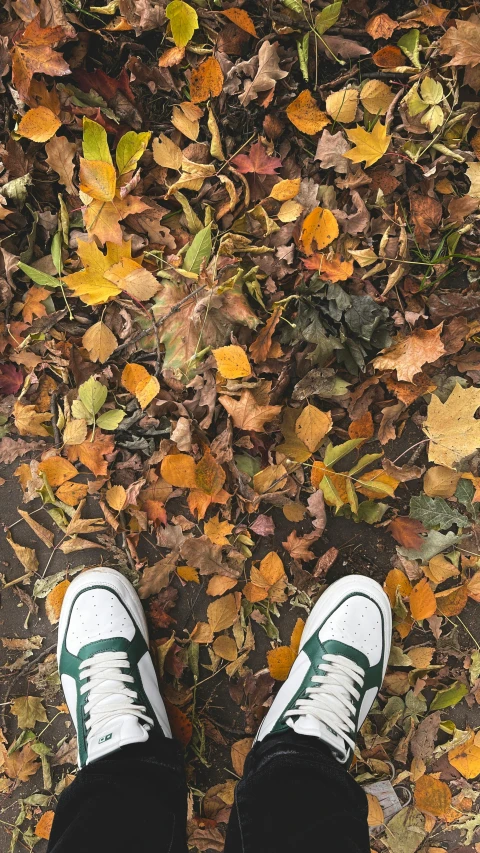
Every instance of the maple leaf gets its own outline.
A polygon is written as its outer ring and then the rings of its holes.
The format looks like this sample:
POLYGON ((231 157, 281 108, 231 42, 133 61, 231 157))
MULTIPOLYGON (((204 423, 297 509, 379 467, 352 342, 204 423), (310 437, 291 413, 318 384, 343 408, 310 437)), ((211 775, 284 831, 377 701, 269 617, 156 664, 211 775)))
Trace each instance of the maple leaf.
POLYGON ((12 53, 12 81, 21 98, 28 103, 30 84, 34 73, 41 73, 53 76, 63 76, 71 73, 70 67, 61 56, 52 49, 61 42, 72 36, 72 31, 61 26, 42 28, 40 24, 40 13, 26 26, 21 38, 15 43, 12 53))
POLYGON ((345 160, 345 155, 349 148, 349 144, 340 130, 335 134, 330 134, 329 130, 324 130, 318 142, 314 160, 319 160, 320 164, 323 169, 334 168, 337 173, 344 174, 348 172, 348 165, 345 160))
POLYGON ((288 536, 286 541, 282 543, 283 547, 288 551, 292 559, 299 561, 309 561, 315 559, 315 554, 309 549, 311 544, 321 537, 321 531, 315 529, 313 532, 302 537, 298 537, 296 530, 293 530, 288 536))
POLYGON ((87 305, 102 304, 112 299, 123 291, 137 299, 150 298, 158 289, 159 285, 150 272, 143 268, 140 262, 131 258, 131 241, 123 241, 119 244, 107 242, 105 255, 94 241, 79 240, 77 250, 85 269, 64 277, 64 283, 87 305))
POLYGON ((245 82, 244 91, 239 97, 239 101, 244 107, 257 98, 259 93, 273 90, 277 81, 289 75, 287 71, 282 71, 279 66, 278 47, 278 42, 271 43, 265 40, 259 49, 257 60, 258 64, 256 73, 253 80, 245 82))
POLYGON ((7 756, 3 765, 6 775, 17 783, 26 781, 37 772, 41 765, 37 754, 32 749, 29 743, 28 743, 20 749, 7 756))
POLYGON ((414 376, 420 372, 424 364, 433 362, 445 354, 445 348, 440 338, 443 328, 443 322, 433 329, 429 330, 416 328, 412 334, 395 342, 391 347, 382 351, 382 354, 374 359, 373 364, 376 369, 383 370, 395 369, 399 381, 413 382, 414 376))
POLYGON ((452 468, 464 458, 475 452, 480 446, 480 421, 473 418, 480 405, 480 388, 471 387, 463 388, 458 382, 444 404, 437 396, 433 395, 427 411, 427 417, 423 428, 430 440, 428 455, 430 461, 452 468))
POLYGON ((264 145, 260 142, 253 143, 248 154, 240 154, 233 158, 232 162, 240 173, 244 174, 251 173, 267 175, 271 175, 276 174, 276 170, 282 165, 282 159, 267 155, 264 145))
POLYGON ((6 395, 10 394, 14 394, 23 386, 23 376, 22 371, 18 369, 12 364, 0 364, 0 392, 6 395))
POLYGON ((364 161, 367 168, 379 160, 386 152, 390 144, 391 138, 386 132, 386 127, 378 121, 371 132, 366 131, 365 129, 359 126, 352 130, 347 129, 346 133, 349 140, 355 143, 355 147, 349 151, 346 152, 344 156, 356 163, 364 161))
POLYGON ((27 292, 23 306, 22 313, 24 320, 28 323, 33 323, 34 317, 41 317, 45 316, 47 312, 44 303, 51 295, 51 290, 41 287, 33 286, 27 292))
POLYGON ((95 433, 95 437, 93 441, 89 435, 84 442, 78 445, 68 447, 67 452, 68 459, 72 462, 79 461, 97 476, 106 476, 108 469, 108 463, 105 457, 113 452, 115 447, 114 441, 112 437, 101 433, 98 428, 95 433))
POLYGON ((239 400, 223 395, 218 398, 219 401, 232 417, 234 425, 240 429, 261 432, 265 432, 265 424, 273 420, 281 411, 282 406, 261 405, 257 404, 254 395, 249 390, 243 390, 239 400))
POLYGON ((13 410, 15 421, 15 425, 18 430, 20 435, 25 435, 48 436, 52 433, 43 425, 51 422, 51 413, 37 412, 34 405, 26 405, 16 402, 13 410))
POLYGON ((480 26, 477 16, 472 16, 473 19, 466 21, 459 19, 455 21, 455 27, 449 27, 446 33, 439 39, 439 46, 442 53, 449 54, 452 58, 448 64, 454 66, 465 66, 476 67, 480 62, 480 26))

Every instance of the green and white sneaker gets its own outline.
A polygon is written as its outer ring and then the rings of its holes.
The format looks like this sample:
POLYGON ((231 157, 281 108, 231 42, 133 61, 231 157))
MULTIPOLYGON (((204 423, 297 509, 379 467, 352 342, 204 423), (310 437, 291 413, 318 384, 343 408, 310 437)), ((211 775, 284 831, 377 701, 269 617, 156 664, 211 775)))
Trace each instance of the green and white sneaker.
POLYGON ((331 748, 334 755, 340 763, 349 763, 352 757, 357 733, 364 721, 382 684, 390 652, 392 625, 390 602, 378 583, 364 576, 349 576, 334 583, 324 592, 308 617, 301 640, 299 654, 286 681, 279 691, 257 734, 256 741, 263 741, 267 736, 293 730, 299 734, 317 737, 331 748))
POLYGON ((84 572, 76 577, 67 590, 60 615, 57 653, 60 677, 67 704, 77 732, 78 742, 78 764, 82 767, 128 744, 147 741, 152 730, 166 737, 172 737, 168 720, 149 650, 147 624, 141 603, 132 585, 122 574, 113 569, 100 567, 84 572))

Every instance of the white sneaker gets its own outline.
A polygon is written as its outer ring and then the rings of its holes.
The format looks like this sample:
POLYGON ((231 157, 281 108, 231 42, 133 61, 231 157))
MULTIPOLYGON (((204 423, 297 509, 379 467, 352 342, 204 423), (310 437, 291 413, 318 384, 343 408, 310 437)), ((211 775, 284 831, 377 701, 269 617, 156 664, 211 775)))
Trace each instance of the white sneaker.
POLYGON ((148 646, 148 631, 142 605, 132 585, 122 574, 113 569, 100 567, 84 572, 76 577, 67 590, 60 615, 57 655, 62 687, 78 735, 78 764, 82 767, 128 744, 147 741, 151 729, 171 739, 171 731, 148 646))
POLYGON ((382 684, 390 652, 392 625, 391 610, 388 598, 377 582, 362 576, 349 576, 334 583, 324 592, 308 617, 301 640, 299 654, 286 681, 279 691, 257 734, 256 741, 263 741, 267 735, 293 730, 299 734, 317 737, 330 747, 338 762, 349 763, 352 757, 357 733, 364 721, 382 684))

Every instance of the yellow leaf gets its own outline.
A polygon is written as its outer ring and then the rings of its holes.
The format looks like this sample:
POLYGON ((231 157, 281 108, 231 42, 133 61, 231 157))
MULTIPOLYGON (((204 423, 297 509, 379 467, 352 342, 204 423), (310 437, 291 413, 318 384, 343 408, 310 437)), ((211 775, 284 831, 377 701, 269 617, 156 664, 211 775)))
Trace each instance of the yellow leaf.
POLYGON ((174 106, 172 113, 172 122, 173 126, 189 139, 196 142, 200 131, 200 126, 198 118, 186 114, 182 106, 174 106))
POLYGON ((88 492, 88 488, 87 484, 81 483, 75 483, 68 481, 63 484, 56 492, 56 497, 68 505, 74 507, 78 505, 86 496, 88 492))
POLYGON ((127 257, 123 257, 119 262, 108 269, 104 274, 105 278, 114 284, 136 300, 145 301, 153 298, 161 287, 160 283, 150 271, 146 269, 134 259, 127 257))
POLYGON ((311 405, 307 405, 300 415, 295 424, 295 432, 298 437, 312 453, 316 451, 324 437, 331 429, 333 424, 330 412, 326 413, 311 405))
POLYGON ((40 463, 38 467, 40 472, 44 473, 50 486, 55 487, 60 486, 65 482, 75 477, 78 473, 75 467, 67 460, 59 456, 53 456, 40 463))
POLYGON ((180 170, 182 163, 183 156, 182 151, 173 141, 168 138, 165 134, 161 133, 159 139, 154 139, 152 147, 154 160, 159 166, 176 170, 180 170))
POLYGON ((196 568, 188 566, 181 566, 176 569, 177 573, 181 579, 188 582, 189 581, 199 584, 200 582, 198 571, 196 568))
POLYGON ((221 635, 214 640, 213 647, 213 651, 217 655, 225 660, 232 661, 236 660, 238 656, 238 651, 234 639, 226 635, 221 635))
POLYGON ((249 376, 252 372, 248 358, 242 347, 235 345, 231 345, 212 350, 216 360, 218 369, 225 379, 235 379, 249 376))
POLYGON ((267 659, 270 675, 276 680, 281 681, 285 681, 287 678, 296 656, 294 650, 289 646, 280 646, 267 652, 267 659))
POLYGON ((477 746, 474 741, 475 736, 473 732, 467 742, 451 749, 448 753, 448 759, 450 764, 467 779, 475 779, 480 773, 480 747, 477 746))
POLYGON ((30 110, 22 118, 17 129, 17 133, 21 136, 35 142, 46 142, 53 136, 61 125, 61 122, 55 114, 48 108, 44 106, 40 106, 30 110))
POLYGON ((195 642, 201 644, 207 644, 212 642, 214 638, 213 632, 209 624, 204 622, 201 622, 196 624, 191 634, 191 639, 195 642))
POLYGON ((356 163, 365 161, 365 166, 369 167, 379 160, 387 151, 392 137, 387 135, 385 126, 378 122, 370 133, 358 125, 355 129, 346 130, 347 137, 355 144, 354 148, 346 152, 344 156, 356 163))
POLYGON ((343 123, 349 123, 355 120, 358 102, 358 90, 349 88, 334 92, 327 97, 326 102, 326 111, 336 122, 343 123))
POLYGON ((211 97, 216 97, 222 93, 224 76, 219 63, 215 57, 210 56, 200 64, 197 68, 192 70, 190 84, 190 95, 192 103, 196 104, 207 100, 211 97))
POLYGON ((46 597, 45 605, 46 607, 46 615, 52 625, 58 623, 64 598, 70 583, 69 579, 66 579, 55 586, 46 597))
POLYGON ((79 172, 80 186, 81 191, 85 193, 94 199, 102 201, 112 201, 115 195, 116 187, 116 173, 113 165, 100 160, 86 160, 80 157, 80 168, 79 172))
POLYGON ((227 577, 222 575, 214 575, 210 580, 207 589, 207 594, 213 597, 222 595, 228 590, 233 588, 237 583, 236 579, 227 577))
POLYGON ((92 362, 98 361, 102 363, 108 360, 118 345, 117 339, 110 329, 101 321, 99 321, 91 326, 83 336, 82 343, 85 348, 88 352, 92 362))
POLYGON ((257 35, 254 23, 246 11, 239 8, 232 7, 221 12, 221 13, 237 26, 254 37, 258 36, 257 35))
POLYGON ((217 545, 226 545, 230 544, 226 536, 230 535, 234 528, 234 525, 226 521, 219 521, 219 515, 217 515, 204 524, 204 533, 207 535, 211 542, 217 545))
POLYGON ((299 647, 305 624, 304 619, 298 618, 295 625, 291 635, 290 646, 294 652, 296 657, 298 655, 299 647))
POLYGON ((196 465, 192 457, 187 454, 180 453, 178 454, 170 454, 164 458, 161 464, 161 477, 168 483, 173 486, 184 488, 196 488, 195 471, 196 465))
POLYGON ((297 178, 298 179, 289 179, 281 180, 275 184, 270 193, 270 197, 278 201, 284 202, 293 199, 298 193, 300 189, 301 179, 297 178))
POLYGON ((173 38, 177 47, 185 47, 191 39, 195 30, 198 28, 198 19, 197 14, 194 8, 182 0, 173 0, 166 7, 166 15, 170 23, 173 38))
POLYGON ((124 508, 126 499, 126 492, 124 487, 120 485, 116 485, 107 490, 106 497, 107 502, 109 507, 117 511, 121 511, 124 508))
POLYGON ((430 440, 428 456, 430 461, 452 468, 463 458, 472 454, 480 447, 480 420, 475 419, 474 415, 480 406, 480 388, 472 386, 464 389, 458 382, 447 400, 443 402, 433 393, 427 412, 427 418, 423 428, 430 440))
POLYGON ((448 467, 439 465, 431 467, 426 473, 423 480, 423 489, 426 495, 430 497, 437 497, 450 498, 454 496, 461 474, 448 467))
POLYGON ((378 826, 382 825, 384 822, 384 814, 383 809, 377 797, 367 792, 368 810, 367 822, 369 827, 378 826))
POLYGON ((387 84, 377 80, 367 80, 361 91, 360 98, 363 106, 373 115, 385 115, 390 105, 394 98, 394 94, 392 90, 387 84))
POLYGON ((298 130, 309 135, 314 135, 323 129, 331 121, 328 117, 318 106, 313 96, 309 90, 305 90, 287 106, 286 112, 289 119, 298 130))
POLYGON ((391 569, 388 573, 384 583, 384 589, 390 601, 391 606, 394 607, 396 601, 397 589, 402 597, 408 597, 412 590, 412 586, 406 575, 400 569, 391 569))
POLYGON ((135 395, 142 409, 146 408, 159 392, 160 388, 158 380, 153 376, 141 365, 134 363, 127 363, 122 373, 121 381, 125 388, 135 395))
POLYGON ((412 617, 417 621, 421 621, 434 615, 437 608, 435 596, 431 587, 426 578, 422 578, 413 588, 410 594, 409 600, 411 613, 412 617))
POLYGON ((217 633, 231 627, 237 619, 239 602, 240 597, 239 593, 230 593, 218 599, 208 605, 207 612, 208 622, 213 633, 217 633))
POLYGON ((106 255, 100 250, 95 241, 78 240, 77 252, 83 264, 84 269, 66 276, 63 279, 68 288, 87 305, 95 305, 105 303, 121 293, 121 288, 113 284, 105 278, 105 272, 120 261, 123 257, 131 258, 131 242, 129 241, 119 244, 106 242, 106 255))
POLYGON ((63 441, 65 446, 74 446, 83 443, 87 436, 87 423, 85 419, 72 419, 66 423, 63 433, 63 441))
POLYGON ((325 208, 317 207, 306 216, 303 225, 301 240, 306 255, 312 255, 314 251, 313 242, 319 251, 329 245, 339 234, 339 226, 332 212, 325 208))
POLYGON ((382 469, 375 469, 375 470, 359 475, 358 480, 355 484, 356 491, 368 498, 372 500, 388 496, 392 496, 400 483, 382 469))
POLYGON ((51 423, 51 413, 37 413, 34 405, 23 405, 17 401, 13 408, 13 412, 15 421, 15 425, 20 435, 40 436, 45 437, 51 435, 51 432, 45 428, 44 423, 51 423))

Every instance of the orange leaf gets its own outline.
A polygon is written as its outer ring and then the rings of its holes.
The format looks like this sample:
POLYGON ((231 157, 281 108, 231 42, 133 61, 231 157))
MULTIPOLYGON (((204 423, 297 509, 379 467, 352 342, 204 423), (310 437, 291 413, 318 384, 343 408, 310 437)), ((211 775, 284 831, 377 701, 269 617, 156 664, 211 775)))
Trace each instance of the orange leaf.
POLYGON ((134 363, 128 363, 123 370, 121 381, 125 388, 136 397, 142 409, 145 409, 156 396, 160 389, 159 381, 153 376, 141 365, 134 363))
POLYGON ((242 9, 232 7, 221 12, 226 17, 237 26, 255 38, 257 35, 254 23, 246 11, 242 9))
POLYGON ((75 467, 67 460, 59 456, 53 456, 40 463, 38 467, 40 471, 44 473, 47 480, 50 486, 55 487, 60 486, 67 481, 78 475, 78 473, 75 467))
POLYGON ((164 702, 172 732, 174 738, 181 743, 183 747, 187 746, 192 738, 193 728, 191 721, 183 711, 164 697, 164 702))
POLYGON ((449 617, 457 615, 463 611, 468 599, 468 584, 462 584, 462 585, 440 592, 435 595, 439 614, 449 617))
POLYGON ((44 106, 39 106, 28 111, 22 118, 17 129, 19 135, 35 142, 46 142, 53 136, 61 125, 61 122, 55 114, 48 108, 44 106))
POLYGON ((54 811, 46 811, 41 817, 36 825, 35 830, 35 835, 39 838, 47 840, 49 839, 54 818, 54 811))
POLYGON ((447 754, 449 762, 453 767, 467 779, 475 779, 480 773, 480 747, 475 744, 475 736, 472 730, 471 735, 467 742, 451 749, 447 754))
POLYGON ((181 579, 187 582, 190 581, 200 584, 200 581, 197 569, 189 566, 181 566, 176 568, 177 573, 181 579))
POLYGON ((304 619, 298 618, 295 625, 291 636, 290 645, 295 654, 295 656, 298 655, 299 647, 305 624, 304 619))
POLYGON ((296 656, 294 651, 291 646, 280 646, 267 652, 267 659, 270 675, 276 680, 281 681, 285 681, 287 678, 296 656))
POLYGON ((301 239, 305 254, 310 255, 314 253, 313 242, 319 251, 329 245, 339 234, 339 226, 332 212, 326 208, 316 207, 307 215, 304 221, 302 230, 301 239))
POLYGON ((384 589, 390 601, 391 607, 395 606, 397 589, 402 597, 403 598, 408 597, 412 590, 412 586, 407 576, 400 569, 391 569, 388 573, 384 583, 384 589))
POLYGON ((323 129, 326 125, 330 123, 330 119, 319 107, 313 96, 309 90, 304 90, 287 107, 286 112, 289 119, 296 128, 302 132, 309 135, 314 135, 323 129))
POLYGON ((62 501, 69 506, 75 507, 85 498, 88 493, 88 485, 83 483, 75 483, 68 481, 63 484, 56 492, 56 496, 62 501))
POLYGON ((250 346, 249 348, 252 358, 256 364, 262 363, 267 359, 272 343, 272 339, 273 333, 282 315, 283 310, 282 307, 277 307, 272 313, 266 323, 250 346))
POLYGON ((377 66, 381 68, 394 68, 406 64, 401 49, 395 46, 389 45, 372 54, 372 59, 377 66))
POLYGON ((50 624, 56 624, 59 620, 64 597, 70 584, 70 580, 66 579, 55 586, 46 597, 46 613, 49 620, 50 624))
POLYGON ((161 475, 166 482, 173 486, 184 488, 195 488, 196 485, 195 472, 196 465, 192 457, 187 454, 180 453, 178 454, 171 454, 165 457, 161 465, 161 475))
POLYGON ((226 475, 222 467, 216 461, 208 449, 201 460, 197 464, 195 470, 195 481, 196 487, 208 495, 216 495, 222 487, 226 479, 226 475))
POLYGON ((116 174, 115 169, 112 164, 99 160, 86 160, 80 157, 80 168, 79 173, 80 185, 80 189, 94 199, 101 201, 112 201, 115 195, 116 187, 116 174))
POLYGON ((415 804, 419 810, 438 817, 444 817, 448 810, 451 804, 451 793, 447 784, 430 775, 424 775, 416 782, 414 796, 415 804))
POLYGON ((209 57, 196 68, 192 70, 190 86, 190 95, 192 103, 196 104, 207 100, 211 97, 216 97, 222 93, 224 76, 219 63, 215 57, 209 57))
POLYGON ((304 266, 309 269, 318 271, 319 278, 333 283, 347 280, 353 274, 353 262, 349 261, 342 261, 341 255, 333 255, 330 259, 327 255, 319 254, 315 254, 310 257, 303 260, 304 266))
POLYGON ((207 587, 207 594, 213 597, 222 595, 228 590, 233 588, 237 583, 236 579, 220 575, 214 575, 210 580, 207 587))
POLYGON ((352 421, 348 429, 348 434, 351 439, 362 438, 368 439, 374 436, 374 427, 372 415, 370 411, 367 411, 360 419, 352 421))
POLYGON ((253 743, 253 738, 245 738, 233 744, 231 748, 231 757, 234 770, 238 776, 242 776, 246 758, 252 747, 253 743))
POLYGON ((436 611, 436 600, 432 589, 427 579, 423 577, 413 588, 409 598, 410 608, 412 616, 416 621, 421 621, 434 615, 436 611))
POLYGON ((400 483, 382 469, 376 469, 359 475, 358 476, 358 481, 355 485, 356 490, 361 494, 370 499, 374 500, 382 497, 391 496, 395 491, 400 483), (372 482, 373 488, 369 488, 361 484, 372 482))
POLYGON ((90 436, 80 445, 69 446, 67 450, 67 454, 70 461, 77 461, 77 459, 97 476, 106 476, 108 469, 108 463, 104 456, 113 453, 115 446, 114 441, 112 437, 101 433, 97 428, 93 443, 90 436))

